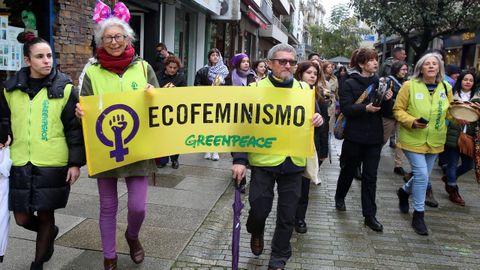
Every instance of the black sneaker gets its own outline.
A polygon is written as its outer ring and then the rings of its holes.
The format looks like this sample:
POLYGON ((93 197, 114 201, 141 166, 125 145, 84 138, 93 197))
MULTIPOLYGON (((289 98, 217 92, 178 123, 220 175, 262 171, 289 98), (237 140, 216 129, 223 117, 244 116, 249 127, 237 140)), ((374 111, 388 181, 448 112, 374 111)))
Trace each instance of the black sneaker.
POLYGON ((335 202, 335 208, 339 211, 346 211, 346 209, 345 200, 343 199, 336 199, 335 202))
POLYGON ((171 165, 173 169, 178 169, 179 167, 179 162, 177 161, 172 161, 172 165, 171 165))
POLYGON ((402 176, 404 176, 406 172, 404 171, 403 167, 395 167, 393 171, 395 174, 402 176))

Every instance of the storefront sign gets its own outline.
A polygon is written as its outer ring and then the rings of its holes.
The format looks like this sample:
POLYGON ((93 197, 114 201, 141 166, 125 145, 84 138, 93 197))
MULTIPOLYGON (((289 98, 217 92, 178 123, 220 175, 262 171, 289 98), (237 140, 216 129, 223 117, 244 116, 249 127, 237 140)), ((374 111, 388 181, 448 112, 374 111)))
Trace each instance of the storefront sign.
POLYGON ((267 28, 267 23, 262 19, 261 18, 259 14, 249 6, 249 11, 248 9, 247 15, 249 18, 260 26, 260 28, 265 29, 267 28))
POLYGON ((462 36, 462 40, 464 41, 471 40, 475 39, 475 35, 476 36, 474 32, 465 32, 467 33, 463 33, 462 36))
POLYGON ((311 122, 314 111, 314 92, 309 90, 250 87, 221 86, 223 87, 189 87, 156 89, 147 91, 121 92, 99 96, 80 97, 80 103, 85 113, 82 122, 86 148, 88 171, 92 175, 141 160, 176 154, 200 152, 252 152, 304 157, 313 155, 313 127, 311 122))

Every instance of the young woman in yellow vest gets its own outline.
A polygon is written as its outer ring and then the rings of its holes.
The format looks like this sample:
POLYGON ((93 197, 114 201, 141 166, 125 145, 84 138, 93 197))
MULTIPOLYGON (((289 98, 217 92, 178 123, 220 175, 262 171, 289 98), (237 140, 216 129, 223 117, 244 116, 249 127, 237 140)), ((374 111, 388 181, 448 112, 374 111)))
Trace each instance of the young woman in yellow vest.
POLYGON ((12 141, 10 148, 13 165, 11 169, 10 182, 9 207, 13 212, 17 224, 27 229, 37 233, 35 258, 30 269, 43 269, 43 264, 51 259, 54 249, 54 240, 59 230, 55 223, 54 210, 66 206, 71 186, 79 177, 79 167, 85 164, 85 152, 81 127, 75 116, 75 105, 78 101, 78 95, 71 82, 69 77, 55 69, 53 65, 52 51, 49 43, 29 32, 19 34, 17 39, 24 44, 24 60, 27 66, 18 71, 15 76, 5 82, 5 88, 0 95, 0 116, 2 123, 7 124, 12 141))
MULTIPOLYGON (((118 17, 112 16, 107 18, 96 20, 98 24, 94 34, 97 46, 98 44, 96 62, 87 68, 81 90, 81 96, 100 95, 107 93, 131 91, 142 91, 154 88, 160 88, 153 68, 145 61, 137 56, 132 45, 134 38, 134 32, 128 23, 129 16, 118 17)), ((157 170, 154 160, 144 160, 95 175, 89 177, 97 178, 100 200, 100 216, 99 223, 104 259, 104 268, 110 270, 117 269, 116 234, 116 219, 118 207, 117 184, 118 178, 124 178, 127 186, 128 198, 127 205, 128 209, 127 228, 125 235, 130 251, 130 257, 134 263, 138 264, 144 261, 144 250, 139 240, 139 233, 145 217, 148 181, 148 176, 157 170)), ((77 116, 81 117, 85 114, 77 103, 77 116)), ((97 6, 104 3, 98 2, 97 6)), ((127 11, 126 7, 122 7, 127 11)))
POLYGON ((414 213, 413 211, 412 227, 417 234, 428 235, 428 230, 424 221, 425 201, 427 188, 431 190, 429 180, 433 165, 439 153, 443 152, 446 139, 447 126, 445 121, 448 115, 449 120, 453 121, 447 112, 453 97, 450 85, 443 80, 445 74, 443 62, 437 53, 426 53, 416 64, 412 78, 403 84, 398 93, 393 111, 397 121, 401 124, 397 146, 403 150, 409 162, 412 169, 413 176, 405 185, 398 189, 399 206, 401 213, 408 213, 409 209, 408 197, 412 193, 414 213))

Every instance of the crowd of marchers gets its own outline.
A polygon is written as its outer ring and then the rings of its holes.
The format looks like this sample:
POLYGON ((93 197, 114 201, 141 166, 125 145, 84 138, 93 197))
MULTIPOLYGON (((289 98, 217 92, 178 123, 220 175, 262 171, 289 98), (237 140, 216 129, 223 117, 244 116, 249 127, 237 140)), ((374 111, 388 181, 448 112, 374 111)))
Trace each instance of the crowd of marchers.
MULTIPOLYGON (((455 106, 467 106, 470 111, 480 110, 478 84, 474 70, 463 71, 453 65, 445 65, 443 52, 438 50, 426 51, 411 69, 406 62, 405 50, 400 47, 394 49, 390 58, 380 67, 376 50, 372 48, 361 48, 354 51, 348 66, 341 66, 321 59, 319 54, 310 54, 307 61, 298 62, 296 49, 287 44, 277 44, 270 49, 266 58, 253 62, 246 53, 235 54, 226 64, 219 49, 211 48, 207 55, 207 64, 196 72, 194 86, 230 85, 234 86, 287 88, 293 91, 314 91, 315 111, 309 118, 314 129, 314 142, 319 167, 328 156, 332 133, 343 140, 340 158, 340 170, 335 195, 332 201, 338 211, 347 211, 345 200, 354 178, 361 179, 361 202, 364 225, 380 233, 384 227, 377 218, 376 192, 378 167, 383 146, 388 143, 394 150, 394 173, 403 176, 405 183, 396 189, 401 214, 409 214, 411 197, 413 211, 411 226, 419 235, 428 235, 429 231, 424 219, 426 206, 438 207, 431 185, 431 172, 437 160, 444 173, 442 179, 451 202, 461 206, 465 205, 457 184, 458 177, 475 168, 476 142, 480 141, 477 120, 452 113, 455 106), (408 172, 403 166, 404 157, 410 163, 408 172)), ((0 93, 0 154, 12 162, 0 163, 1 215, 0 230, 4 231, 0 243, 4 248, 8 234, 8 217, 11 210, 16 224, 36 233, 36 247, 31 269, 41 269, 54 253, 54 241, 59 231, 55 223, 55 210, 66 206, 71 186, 80 177, 79 169, 86 161, 80 118, 86 116, 78 102, 78 97, 125 91, 146 90, 157 88, 176 88, 172 95, 187 84, 182 62, 161 43, 156 46, 158 55, 154 64, 139 58, 132 45, 134 33, 129 24, 128 8, 120 7, 121 12, 113 16, 94 15, 96 51, 83 70, 78 89, 69 77, 55 68, 50 43, 29 32, 21 33, 17 39, 24 44, 25 67, 4 83, 5 88, 0 93)), ((260 256, 264 248, 265 222, 272 209, 275 185, 278 193, 277 218, 271 242, 269 269, 284 269, 292 253, 290 242, 293 231, 305 235, 308 230, 306 216, 309 200, 310 179, 306 177, 307 157, 252 153, 233 153, 232 177, 242 193, 248 192, 249 210, 246 228, 251 235, 250 246, 254 256, 260 256), (247 180, 247 169, 252 171, 247 180)), ((116 233, 118 202, 117 183, 119 178, 125 178, 128 196, 128 224, 124 235, 133 262, 140 265, 146 255, 138 236, 146 214, 148 176, 169 164, 176 170, 180 165, 179 154, 152 160, 144 160, 91 176, 97 179, 100 207, 99 225, 105 270, 117 269, 116 233)), ((221 158, 215 151, 204 154, 205 159, 217 161, 221 158)), ((4 250, 0 250, 0 263, 3 259, 4 250)))

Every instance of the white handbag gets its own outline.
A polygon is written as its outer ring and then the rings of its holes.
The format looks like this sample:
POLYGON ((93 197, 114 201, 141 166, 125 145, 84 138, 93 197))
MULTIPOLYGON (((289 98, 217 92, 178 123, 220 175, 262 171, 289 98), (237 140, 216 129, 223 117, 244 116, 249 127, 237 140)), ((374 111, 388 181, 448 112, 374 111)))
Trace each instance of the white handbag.
POLYGON ((303 176, 309 179, 314 183, 317 184, 315 185, 321 184, 321 180, 318 176, 319 169, 319 165, 318 158, 315 146, 314 144, 314 154, 312 157, 308 157, 307 159, 306 166, 303 176))

